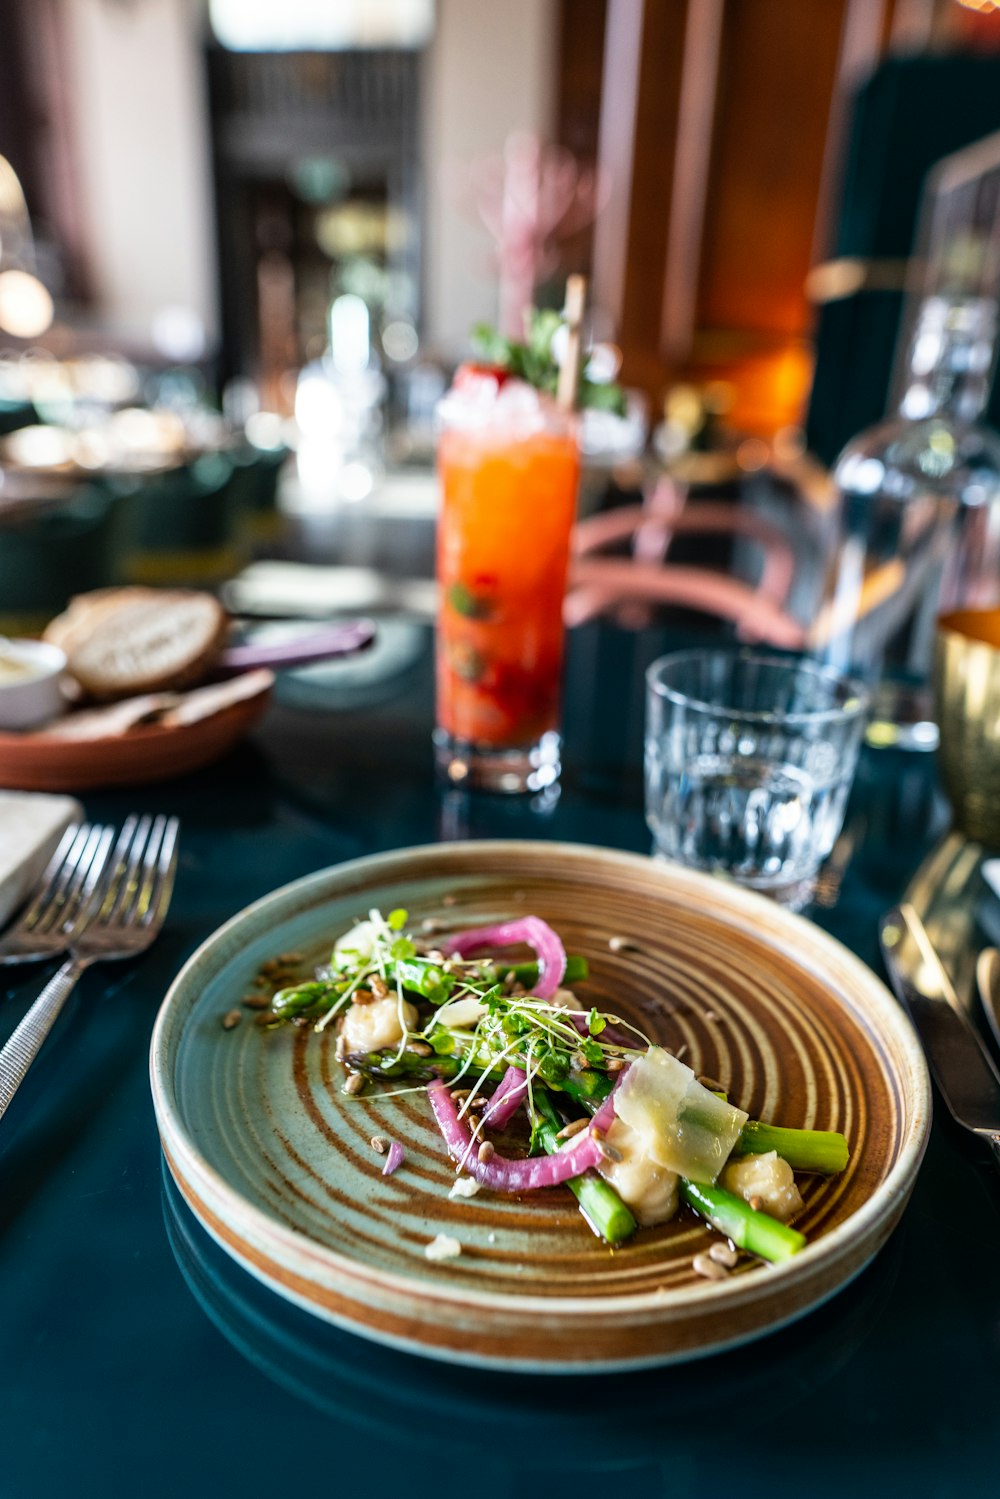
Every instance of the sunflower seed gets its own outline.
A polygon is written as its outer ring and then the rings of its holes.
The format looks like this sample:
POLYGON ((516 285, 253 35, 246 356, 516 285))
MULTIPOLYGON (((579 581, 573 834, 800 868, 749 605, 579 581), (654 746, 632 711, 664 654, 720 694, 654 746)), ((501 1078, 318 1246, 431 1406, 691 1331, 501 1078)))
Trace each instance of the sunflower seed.
POLYGON ((609 948, 612 952, 641 951, 639 945, 629 938, 621 936, 612 936, 607 943, 609 948))
POLYGON ((716 1281, 727 1278, 728 1271, 707 1253, 699 1253, 692 1259, 692 1269, 699 1275, 707 1279, 716 1281))
POLYGON ((708 1251, 710 1258, 728 1269, 732 1268, 738 1263, 738 1254, 729 1242, 717 1241, 711 1245, 708 1251))

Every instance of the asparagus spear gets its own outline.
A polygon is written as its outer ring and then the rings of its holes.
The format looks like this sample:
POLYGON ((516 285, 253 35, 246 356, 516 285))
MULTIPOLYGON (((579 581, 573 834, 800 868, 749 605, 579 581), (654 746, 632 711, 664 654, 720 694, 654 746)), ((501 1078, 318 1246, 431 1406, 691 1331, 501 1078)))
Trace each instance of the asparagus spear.
MULTIPOLYGON (((422 956, 414 956, 406 959, 398 959, 387 965, 387 977, 391 983, 399 976, 404 988, 436 1004, 444 1003, 461 983, 460 976, 444 971, 441 966, 422 956)), ((512 975, 517 982, 530 990, 539 979, 539 966, 537 962, 507 964, 496 962, 483 971, 488 982, 496 983, 512 975)), ((585 957, 578 955, 568 955, 562 983, 566 985, 584 980, 589 976, 589 966, 585 957)))
MULTIPOLYGON (((309 1019, 318 1018, 333 1007, 349 987, 349 979, 310 981, 283 989, 274 995, 271 1006, 275 1014, 285 1021, 300 1016, 309 1019)), ((407 957, 386 963, 386 979, 392 985, 399 976, 405 990, 436 1004, 444 1003, 451 995, 458 981, 454 974, 445 973, 441 966, 422 956, 407 957)), ((493 964, 488 971, 488 981, 498 982, 512 973, 518 983, 529 989, 537 982, 539 971, 538 963, 493 964)), ((578 955, 569 955, 563 982, 568 984, 585 980, 589 972, 588 960, 578 955)))
MULTIPOLYGON (((594 1231, 610 1245, 615 1246, 623 1242, 635 1232, 637 1224, 630 1210, 611 1186, 592 1169, 566 1183, 577 1199, 582 1213, 594 1231)), ((537 1129, 538 1136, 547 1154, 555 1154, 563 1143, 557 1137, 562 1126, 549 1095, 545 1089, 536 1085, 533 1091, 533 1101, 539 1117, 537 1129)))
POLYGON ((404 990, 414 993, 436 1005, 446 1002, 451 996, 457 981, 454 975, 446 972, 437 964, 424 957, 413 956, 396 960, 387 964, 387 980, 392 986, 398 978, 404 990))
MULTIPOLYGON (((271 1007, 275 1015, 284 1021, 296 1018, 316 1019, 331 1010, 353 985, 350 979, 339 979, 308 981, 278 991, 272 998, 271 1007)), ((386 964, 386 981, 392 986, 398 974, 404 989, 434 1003, 441 1003, 450 997, 456 979, 425 959, 412 958, 398 960, 386 964)))
POLYGON ((846 1168, 849 1158, 849 1147, 844 1135, 832 1131, 804 1130, 781 1127, 755 1121, 747 1121, 732 1151, 733 1156, 763 1153, 774 1151, 795 1170, 824 1174, 837 1174, 846 1168))
POLYGON ((282 1019, 291 1019, 301 1015, 308 1018, 318 1017, 330 1009, 343 995, 347 987, 346 982, 310 981, 280 990, 272 997, 271 1008, 274 1014, 282 1019))
POLYGON ((449 1082, 455 1080, 461 1071, 463 1079, 473 1083, 484 1077, 499 1082, 505 1074, 506 1066, 502 1063, 486 1068, 474 1064, 465 1071, 465 1058, 460 1054, 424 1057, 408 1052, 397 1057, 392 1050, 363 1053, 349 1053, 344 1060, 350 1069, 364 1074, 373 1080, 409 1079, 418 1082, 429 1082, 436 1078, 449 1082))
MULTIPOLYGON (((405 1079, 428 1082, 437 1077, 448 1083, 461 1072, 464 1079, 472 1083, 485 1076, 498 1082, 505 1073, 505 1065, 495 1064, 487 1068, 477 1061, 467 1065, 467 1055, 460 1050, 426 1057, 407 1052, 398 1055, 392 1050, 363 1053, 350 1053, 344 1059, 347 1066, 375 1080, 405 1079)), ((576 1102, 591 1109, 597 1106, 609 1095, 611 1085, 606 1075, 594 1069, 586 1069, 567 1076, 557 1087, 576 1102)), ((460 1039, 468 1039, 463 1032, 460 1039)))
POLYGON ((803 1234, 767 1214, 752 1208, 741 1198, 718 1187, 694 1183, 682 1178, 680 1184, 680 1194, 683 1200, 737 1246, 766 1260, 777 1263, 786 1260, 804 1247, 807 1242, 803 1234))
MULTIPOLYGON (((508 964, 492 963, 492 974, 497 979, 502 979, 511 974, 527 989, 531 989, 538 980, 539 974, 539 965, 534 962, 508 964)), ((584 956, 569 954, 566 960, 566 969, 561 983, 565 986, 586 980, 589 975, 589 964, 584 956)))

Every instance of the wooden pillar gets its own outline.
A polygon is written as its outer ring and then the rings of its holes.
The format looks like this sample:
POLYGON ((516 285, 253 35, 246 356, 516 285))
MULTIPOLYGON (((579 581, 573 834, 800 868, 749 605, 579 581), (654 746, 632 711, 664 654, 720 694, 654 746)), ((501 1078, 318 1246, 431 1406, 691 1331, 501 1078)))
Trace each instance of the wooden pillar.
POLYGON ((632 186, 645 0, 609 0, 607 12, 598 149, 598 164, 610 182, 610 196, 595 225, 593 257, 593 303, 618 331, 624 311, 632 186))
POLYGON ((661 348, 669 364, 683 363, 691 353, 696 321, 698 284, 706 200, 710 171, 721 40, 725 0, 690 0, 685 31, 682 74, 661 317, 661 348))

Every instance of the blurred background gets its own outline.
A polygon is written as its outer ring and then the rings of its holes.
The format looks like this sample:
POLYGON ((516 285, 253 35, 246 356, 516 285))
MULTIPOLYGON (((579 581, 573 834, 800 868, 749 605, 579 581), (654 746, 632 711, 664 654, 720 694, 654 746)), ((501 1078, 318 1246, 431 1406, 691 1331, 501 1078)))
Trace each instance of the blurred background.
POLYGON ((589 278, 591 330, 630 394, 627 418, 608 418, 589 435, 589 509, 613 504, 662 471, 724 495, 763 474, 817 496, 844 441, 886 412, 926 176, 938 159, 1000 129, 1000 9, 987 0, 318 0, 0 0, 0 625, 33 629, 80 589, 120 580, 218 584, 263 557, 360 564, 427 576, 434 566, 421 520, 434 513, 433 412, 477 321, 505 322, 525 285, 539 305, 559 306, 569 272, 589 278))

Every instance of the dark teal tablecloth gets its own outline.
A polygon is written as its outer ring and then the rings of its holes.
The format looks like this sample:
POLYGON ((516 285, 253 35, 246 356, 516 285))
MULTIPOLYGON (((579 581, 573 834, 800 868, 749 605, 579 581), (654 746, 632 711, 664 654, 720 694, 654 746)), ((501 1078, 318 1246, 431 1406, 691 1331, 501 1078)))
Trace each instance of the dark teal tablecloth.
MULTIPOLYGON (((634 1493, 954 1495, 992 1491, 1000 1441, 995 1407, 1000 1369, 999 1179, 951 1128, 939 1122, 904 1223, 872 1266, 845 1292, 798 1324, 736 1352, 658 1373, 566 1379, 481 1375, 390 1352, 325 1326, 262 1288, 210 1242, 164 1177, 147 1086, 147 1046, 157 1006, 181 962, 225 917, 281 883, 336 861, 386 848, 472 834, 561 838, 648 850, 641 806, 642 667, 663 642, 594 626, 575 634, 569 663, 566 774, 555 805, 438 795, 430 777, 431 686, 427 659, 379 688, 377 706, 304 714, 277 705, 255 740, 203 774, 156 788, 87 798, 92 815, 119 818, 132 808, 175 811, 183 820, 182 862, 169 924, 153 950, 134 968, 89 972, 0 1129, 0 1497, 18 1499, 301 1494, 438 1494, 462 1488, 474 1495, 634 1493)), ((835 907, 821 923, 876 966, 876 915, 902 891, 940 825, 930 761, 872 754, 862 764, 853 805, 869 830, 835 907)), ((0 1035, 9 1033, 38 985, 34 972, 7 988, 0 1035)))

